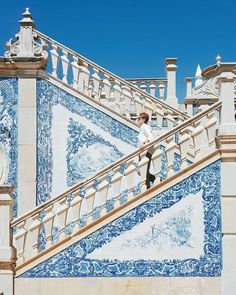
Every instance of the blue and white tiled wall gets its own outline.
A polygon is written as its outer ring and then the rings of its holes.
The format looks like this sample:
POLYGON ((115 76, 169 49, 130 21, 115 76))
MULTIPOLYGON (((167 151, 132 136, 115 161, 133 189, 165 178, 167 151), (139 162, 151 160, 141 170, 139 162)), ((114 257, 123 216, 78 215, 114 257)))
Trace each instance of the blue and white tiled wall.
POLYGON ((220 161, 217 161, 158 195, 128 212, 111 223, 105 226, 25 273, 21 276, 34 278, 43 277, 136 277, 157 277, 161 276, 172 277, 185 277, 192 276, 211 277, 220 276, 222 267, 221 215, 220 190, 220 161))
POLYGON ((80 181, 93 175, 101 169, 134 150, 137 145, 137 132, 104 113, 100 110, 93 107, 43 79, 37 81, 38 136, 37 167, 37 203, 39 204, 64 191, 69 187, 80 181))
POLYGON ((17 153, 18 136, 17 129, 17 125, 18 117, 17 113, 18 97, 18 84, 16 78, 0 78, 0 144, 5 148, 9 161, 9 171, 8 178, 5 184, 11 184, 15 186, 14 190, 12 194, 14 200, 13 211, 15 217, 17 214, 17 153))

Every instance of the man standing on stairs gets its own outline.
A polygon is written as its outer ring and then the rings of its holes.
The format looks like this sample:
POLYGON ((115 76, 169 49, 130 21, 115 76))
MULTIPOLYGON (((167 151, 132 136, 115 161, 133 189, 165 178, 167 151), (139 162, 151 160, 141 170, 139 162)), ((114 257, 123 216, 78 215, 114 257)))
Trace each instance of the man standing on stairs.
MULTIPOLYGON (((139 114, 138 123, 140 130, 138 137, 138 143, 140 148, 142 148, 149 142, 153 140, 153 136, 150 124, 149 123, 149 116, 147 113, 143 112, 139 114)), ((154 175, 150 173, 151 161, 152 155, 154 152, 153 148, 152 147, 148 149, 147 152, 146 156, 149 160, 147 168, 146 177, 146 183, 147 189, 151 187, 151 184, 155 181, 155 177, 154 175)))

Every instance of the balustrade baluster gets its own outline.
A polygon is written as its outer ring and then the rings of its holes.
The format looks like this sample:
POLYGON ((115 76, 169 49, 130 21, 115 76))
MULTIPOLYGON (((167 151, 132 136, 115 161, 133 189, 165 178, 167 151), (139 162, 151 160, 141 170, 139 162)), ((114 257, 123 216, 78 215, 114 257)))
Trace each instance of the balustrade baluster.
POLYGON ((141 186, 142 186, 141 182, 141 178, 140 171, 138 167, 136 167, 136 172, 134 176, 133 194, 133 198, 134 197, 140 194, 141 192, 141 186))
POLYGON ((93 187, 89 187, 82 201, 81 205, 80 216, 80 220, 83 225, 83 226, 92 221, 92 213, 94 206, 94 200, 96 192, 96 191, 93 187))
POLYGON ((165 86, 166 85, 162 82, 160 82, 158 86, 160 100, 164 100, 165 86))
POLYGON ((141 83, 140 88, 142 91, 147 92, 147 87, 146 83, 141 83))
POLYGON ((120 107, 121 101, 121 97, 122 91, 120 86, 120 82, 117 80, 115 80, 114 83, 113 90, 115 102, 116 103, 115 110, 119 112, 120 112, 121 108, 120 107))
POLYGON ((151 103, 147 100, 145 100, 144 105, 143 104, 145 112, 149 115, 149 118, 151 118, 154 111, 154 109, 152 105, 152 103, 151 103))
POLYGON ((45 234, 46 248, 49 248, 52 244, 52 229, 53 221, 55 216, 52 210, 53 209, 53 205, 49 205, 51 206, 46 207, 44 211, 45 211, 45 215, 43 219, 42 218, 42 223, 44 227, 45 231, 45 234))
POLYGON ((30 221, 31 221, 28 228, 27 227, 27 232, 25 248, 25 260, 27 260, 37 255, 39 251, 38 247, 39 243, 39 237, 41 222, 39 221, 39 217, 40 213, 38 213, 32 217, 30 221))
POLYGON ((99 100, 99 96, 100 96, 99 92, 100 88, 100 82, 101 80, 99 76, 99 70, 95 68, 93 68, 94 73, 92 74, 93 82, 93 90, 92 94, 93 92, 92 96, 97 100, 99 100))
POLYGON ((167 141, 166 149, 165 149, 167 157, 167 168, 168 178, 176 173, 174 169, 175 159, 174 155, 175 153, 179 155, 180 155, 180 151, 178 145, 175 143, 174 136, 170 136, 172 137, 167 138, 166 143, 167 141))
POLYGON ((194 146, 193 134, 195 129, 194 127, 190 125, 191 126, 186 127, 185 129, 180 132, 182 133, 187 132, 190 136, 189 145, 189 149, 187 155, 187 160, 192 163, 194 163, 196 159, 195 144, 194 146))
POLYGON ((98 185, 97 190, 95 195, 94 206, 93 208, 100 208, 100 212, 101 216, 105 214, 103 213, 106 213, 106 206, 105 206, 107 198, 108 190, 108 186, 109 184, 107 180, 104 180, 98 185))
POLYGON ((66 219, 68 210, 67 203, 67 197, 63 197, 54 207, 55 215, 54 227, 58 228, 58 240, 61 240, 65 238, 66 236, 65 230, 66 228, 66 219))
POLYGON ((183 132, 179 133, 183 135, 179 136, 178 144, 180 148, 181 156, 181 165, 182 169, 184 169, 188 167, 187 158, 188 160, 188 155, 190 150, 190 146, 191 136, 185 132, 186 133, 181 133, 183 132))
POLYGON ((25 256, 25 245, 27 236, 27 232, 28 232, 26 228, 25 229, 26 221, 27 220, 23 220, 23 221, 19 223, 16 227, 16 233, 14 236, 14 245, 17 250, 17 264, 20 264, 24 262, 26 257, 25 256))
POLYGON ((161 169, 161 161, 163 152, 160 148, 160 146, 156 147, 155 146, 155 151, 153 155, 152 156, 153 167, 154 169, 154 174, 156 178, 155 181, 155 183, 159 183, 161 181, 160 177, 161 169))
POLYGON ((106 202, 106 206, 107 212, 109 212, 114 209, 114 204, 115 200, 114 199, 115 195, 112 184, 111 182, 108 186, 107 198, 106 202))
POLYGON ((68 52, 66 50, 62 50, 63 55, 62 55, 61 59, 62 65, 63 75, 63 79, 62 77, 63 82, 68 83, 67 76, 68 78, 68 69, 69 65, 68 52))
POLYGON ((207 115, 207 117, 208 119, 206 123, 205 128, 207 132, 208 140, 209 147, 215 148, 215 143, 216 131, 219 124, 219 123, 215 115, 215 112, 212 112, 207 115))
POLYGON ((196 122, 194 122, 194 124, 195 128, 193 132, 192 136, 194 143, 196 157, 199 159, 201 158, 209 152, 209 148, 207 134, 206 130, 202 124, 202 121, 200 120, 196 122))
POLYGON ((138 116, 143 110, 143 101, 142 101, 140 92, 135 92, 134 101, 135 107, 135 111, 137 115, 138 116))
POLYGON ((70 206, 69 210, 73 211, 72 212, 72 219, 74 231, 75 233, 78 229, 79 231, 79 219, 81 206, 82 198, 79 196, 78 195, 74 195, 74 197, 70 204, 70 206))
POLYGON ((126 166, 123 171, 121 173, 122 175, 120 189, 120 194, 119 199, 120 205, 121 205, 127 202, 128 196, 128 188, 127 177, 125 176, 126 170, 126 166))
POLYGON ((130 87, 126 86, 127 85, 122 85, 123 97, 123 99, 121 101, 121 112, 128 118, 130 118, 130 114, 131 106, 132 96, 130 91, 131 91, 130 87))
POLYGON ((155 93, 156 89, 156 85, 152 83, 151 85, 150 83, 149 90, 150 88, 150 93, 152 96, 156 96, 155 93))
POLYGON ((80 68, 78 64, 78 56, 77 58, 74 54, 73 56, 73 60, 71 64, 72 68, 73 80, 73 86, 76 90, 78 87, 78 82, 79 72, 79 68, 80 68))
POLYGON ((72 235, 74 231, 74 226, 73 213, 71 205, 72 200, 68 202, 69 201, 67 200, 68 203, 67 204, 68 209, 66 217, 66 218, 65 235, 68 236, 68 235, 72 235))
POLYGON ((164 112, 162 106, 156 105, 156 115, 157 127, 159 131, 163 132, 162 126, 163 124, 164 112))
POLYGON ((141 160, 138 162, 138 166, 140 171, 141 181, 141 192, 144 192, 147 188, 146 183, 146 179, 147 167, 149 160, 146 156, 147 151, 143 151, 145 152, 141 152, 140 155, 141 160))
POLYGON ((105 74, 104 75, 103 83, 104 87, 105 98, 109 101, 110 101, 111 88, 111 84, 109 80, 110 76, 109 78, 109 75, 105 74))
POLYGON ((123 176, 122 175, 119 171, 116 170, 112 179, 111 182, 112 189, 114 193, 113 200, 114 198, 114 208, 118 207, 119 205, 119 198, 121 191, 121 180, 123 176))
POLYGON ((123 177, 127 178, 126 179, 128 193, 128 197, 127 201, 128 201, 133 198, 133 189, 135 186, 136 185, 135 180, 135 175, 137 174, 137 170, 135 165, 133 163, 129 163, 129 164, 125 172, 125 175, 123 177))
POLYGON ((84 62, 83 61, 81 67, 80 65, 79 78, 79 83, 78 88, 79 86, 79 91, 87 95, 89 94, 89 82, 90 72, 88 68, 88 63, 84 62))
POLYGON ((175 125, 175 120, 172 115, 168 115, 166 116, 165 117, 165 118, 167 122, 167 130, 169 130, 173 129, 173 128, 175 125))
POLYGON ((58 46, 52 43, 52 48, 54 49, 50 50, 52 62, 52 75, 57 78, 58 77, 57 73, 58 67, 59 55, 57 51, 58 51, 58 46))

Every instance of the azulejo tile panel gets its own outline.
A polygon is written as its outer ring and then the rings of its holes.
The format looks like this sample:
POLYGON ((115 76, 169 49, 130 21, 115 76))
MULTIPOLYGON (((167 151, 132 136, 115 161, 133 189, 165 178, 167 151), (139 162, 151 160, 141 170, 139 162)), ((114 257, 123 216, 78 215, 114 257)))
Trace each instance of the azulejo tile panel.
POLYGON ((23 274, 22 277, 98 277, 150 277, 165 276, 169 277, 210 276, 220 276, 222 267, 221 220, 220 187, 220 161, 217 161, 139 206, 80 241, 23 274))
POLYGON ((86 178, 92 177, 95 173, 115 161, 122 157, 124 154, 120 152, 116 146, 108 141, 104 140, 101 136, 86 128, 86 126, 73 120, 74 119, 70 118, 68 126, 68 132, 69 136, 67 140, 67 182, 68 186, 74 185, 76 181, 80 181, 86 178))
POLYGON ((17 160, 18 156, 17 149, 18 138, 17 133, 17 125, 18 117, 17 112, 18 90, 18 84, 16 78, 0 78, 0 143, 5 149, 7 153, 9 160, 9 171, 8 178, 5 184, 13 184, 15 187, 13 191, 12 195, 14 199, 13 212, 14 217, 18 216, 17 215, 17 160))
POLYGON ((91 160, 87 167, 83 167, 84 170, 90 170, 90 173, 86 173, 82 174, 75 166, 76 156, 82 156, 83 148, 90 149, 94 148, 107 151, 103 158, 103 164, 109 163, 120 157, 124 154, 114 142, 118 140, 134 148, 137 144, 137 132, 81 100, 43 79, 38 79, 37 84, 38 135, 37 166, 37 203, 39 204, 46 201, 51 198, 51 193, 55 194, 55 171, 62 171, 65 177, 65 185, 70 186, 74 184, 78 181, 91 175, 96 170, 101 168, 102 164, 98 167, 91 167, 91 160), (81 130, 81 120, 86 129, 81 132, 87 139, 86 143, 83 136, 79 136, 75 130, 81 130), (76 153, 75 151, 79 147, 75 145, 77 139, 84 141, 84 145, 80 147, 76 153), (55 141, 55 137, 64 147, 63 151, 55 151, 59 144, 55 141), (94 131, 95 127, 108 137, 109 141, 94 131), (58 157, 61 156, 61 163, 58 164, 58 157), (76 139, 70 137, 76 135, 76 139), (63 138, 64 142, 59 139, 63 138), (109 155, 109 159, 105 158, 109 155))

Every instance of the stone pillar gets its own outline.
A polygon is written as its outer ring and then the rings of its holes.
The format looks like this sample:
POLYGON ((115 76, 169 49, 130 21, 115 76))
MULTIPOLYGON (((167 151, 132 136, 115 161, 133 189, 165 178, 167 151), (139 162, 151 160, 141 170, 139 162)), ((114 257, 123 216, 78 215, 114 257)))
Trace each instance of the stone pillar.
POLYGON ((18 173, 17 177, 18 195, 18 215, 21 215, 32 209, 36 206, 36 173, 37 169, 36 164, 37 126, 36 92, 37 75, 46 67, 47 59, 46 44, 38 43, 37 37, 34 31, 35 25, 28 7, 23 14, 23 18, 20 22, 20 32, 16 36, 17 40, 15 42, 12 37, 7 44, 8 51, 5 52, 5 58, 0 57, 0 74, 3 76, 9 76, 9 75, 18 77, 18 173))
POLYGON ((176 64, 177 58, 167 58, 166 61, 167 80, 167 95, 166 102, 173 107, 178 108, 178 100, 176 96, 176 72, 177 68, 176 64))
POLYGON ((192 96, 192 82, 193 78, 191 77, 187 77, 185 78, 186 86, 186 98, 191 98, 192 96))
POLYGON ((185 101, 187 102, 186 105, 187 115, 191 116, 189 117, 193 116, 193 107, 192 103, 188 102, 190 100, 191 102, 192 96, 192 82, 193 78, 191 77, 187 77, 185 78, 186 86, 186 96, 185 101))
POLYGON ((220 94, 220 100, 222 101, 221 118, 221 123, 219 129, 219 135, 236 135, 236 125, 235 121, 234 104, 234 79, 235 75, 232 73, 227 73, 227 75, 220 74, 223 76, 219 78, 220 94))
POLYGON ((16 254, 12 242, 12 231, 10 227, 10 223, 12 219, 13 207, 13 201, 10 195, 12 191, 12 186, 0 186, 0 294, 9 295, 14 295, 14 266, 16 258, 16 254))
POLYGON ((236 124, 234 116, 234 77, 233 73, 222 73, 219 79, 220 89, 220 99, 222 102, 222 107, 220 119, 221 123, 218 130, 217 143, 218 147, 221 151, 222 158, 221 169, 221 183, 222 205, 222 224, 223 246, 223 266, 221 284, 221 295, 234 295, 236 288, 236 213, 236 140, 236 124))
POLYGON ((37 121, 36 96, 36 78, 22 78, 24 77, 18 79, 18 196, 18 214, 21 215, 32 209, 36 206, 36 160, 37 126, 36 119, 37 121))

